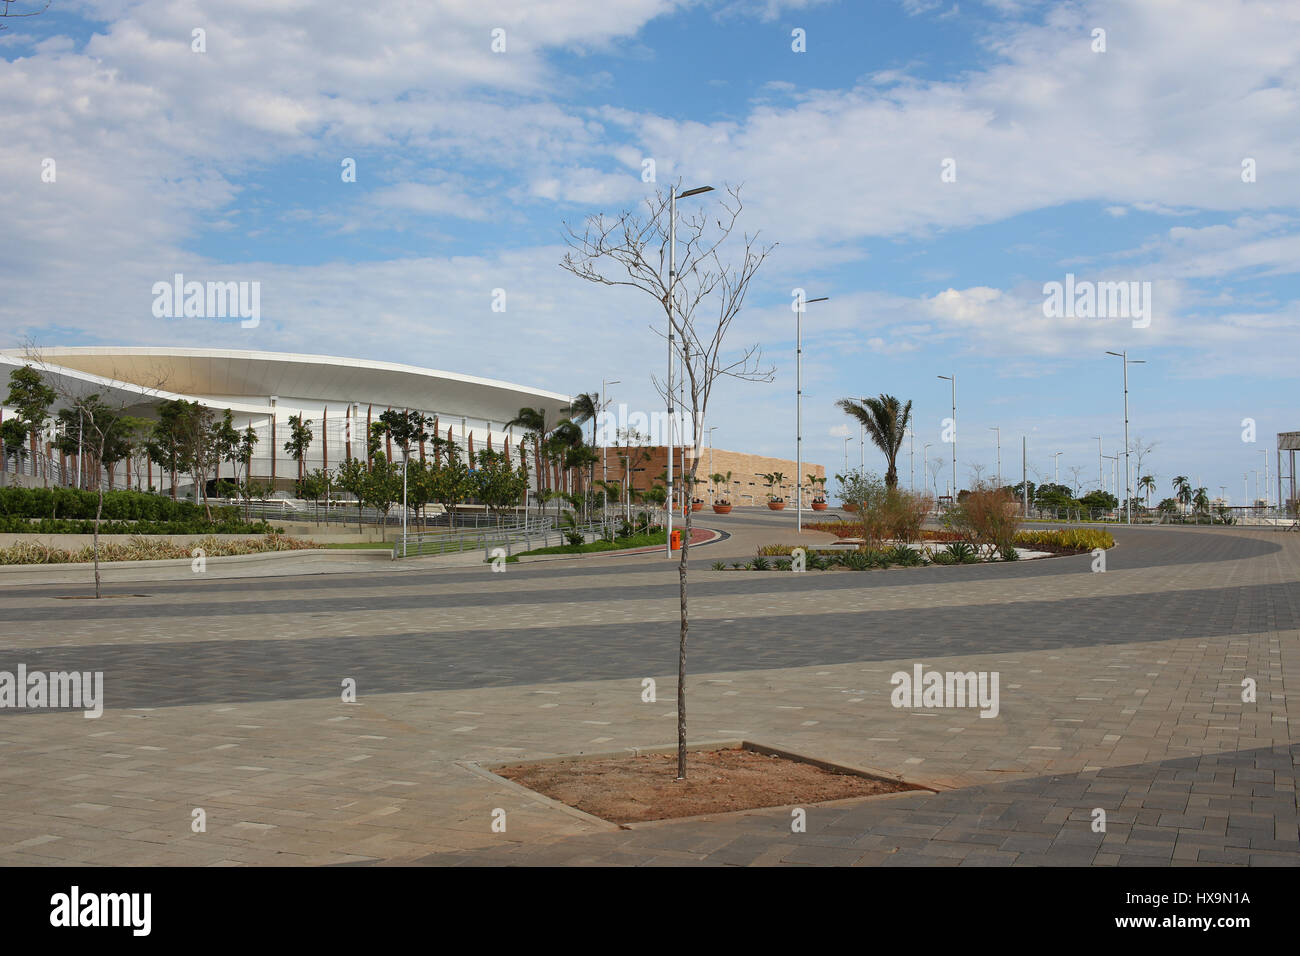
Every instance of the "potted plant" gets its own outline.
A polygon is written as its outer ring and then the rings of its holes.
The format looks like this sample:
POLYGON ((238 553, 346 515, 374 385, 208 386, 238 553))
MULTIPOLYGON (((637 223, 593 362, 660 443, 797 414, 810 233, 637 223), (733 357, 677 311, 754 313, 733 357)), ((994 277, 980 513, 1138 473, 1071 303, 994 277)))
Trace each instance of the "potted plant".
POLYGON ((783 473, 776 472, 761 475, 762 478, 767 481, 769 489, 768 500, 768 508, 774 511, 784 510, 785 505, 785 501, 783 497, 776 494, 775 492, 778 485, 783 482, 785 477, 783 473))
POLYGON ((807 477, 814 490, 814 496, 811 504, 814 511, 822 511, 827 510, 828 506, 824 493, 825 477, 819 477, 810 473, 807 477))
POLYGON ((715 513, 722 514, 726 514, 730 513, 732 509, 732 505, 730 501, 725 495, 721 496, 717 495, 716 491, 719 485, 730 484, 732 472, 728 471, 725 475, 720 473, 714 473, 709 476, 714 485, 715 491, 715 495, 712 507, 715 513))

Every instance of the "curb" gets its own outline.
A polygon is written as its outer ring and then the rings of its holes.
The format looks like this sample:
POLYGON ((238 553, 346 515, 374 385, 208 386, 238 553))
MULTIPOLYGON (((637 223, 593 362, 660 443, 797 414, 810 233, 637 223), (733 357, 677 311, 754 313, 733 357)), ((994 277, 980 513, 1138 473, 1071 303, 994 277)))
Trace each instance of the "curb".
MULTIPOLYGON (((339 556, 356 557, 358 553, 365 554, 369 558, 371 554, 391 561, 391 549, 300 549, 296 550, 261 552, 252 554, 205 557, 206 562, 226 564, 250 563, 300 556, 339 556)), ((39 564, 0 565, 0 574, 40 571, 63 571, 93 570, 93 563, 83 561, 39 564)), ((139 568, 161 568, 186 566, 192 563, 192 558, 99 562, 100 571, 139 568)))
MULTIPOLYGON (((598 557, 609 557, 661 553, 664 547, 657 545, 653 546, 613 551, 522 556, 512 563, 523 564, 557 560, 580 559, 598 557)), ((714 537, 690 544, 691 550, 727 539, 731 535, 714 529, 703 529, 709 531, 714 537)))

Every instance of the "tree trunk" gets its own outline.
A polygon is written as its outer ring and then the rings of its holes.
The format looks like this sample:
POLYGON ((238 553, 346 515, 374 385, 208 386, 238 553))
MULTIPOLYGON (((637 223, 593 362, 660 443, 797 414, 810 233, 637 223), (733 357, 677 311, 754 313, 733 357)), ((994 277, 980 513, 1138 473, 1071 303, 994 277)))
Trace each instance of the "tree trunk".
MULTIPOLYGON (((677 729, 678 733, 678 780, 686 780, 686 670, 688 634, 687 564, 692 522, 692 509, 686 508, 679 568, 680 618, 679 640, 677 729)), ((671 514, 672 502, 668 502, 671 514)))
POLYGON ((99 565, 99 535, 103 501, 103 488, 101 484, 98 495, 96 519, 94 528, 93 547, 95 594, 96 599, 101 599, 101 579, 99 565))

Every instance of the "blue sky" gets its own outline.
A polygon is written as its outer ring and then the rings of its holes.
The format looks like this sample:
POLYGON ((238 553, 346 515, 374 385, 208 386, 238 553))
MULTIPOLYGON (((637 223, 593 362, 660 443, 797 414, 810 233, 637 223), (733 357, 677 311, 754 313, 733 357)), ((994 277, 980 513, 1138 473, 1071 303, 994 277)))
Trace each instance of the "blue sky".
POLYGON ((635 293, 590 286, 560 270, 563 222, 635 206, 656 184, 743 183, 744 226, 777 243, 733 332, 736 347, 757 342, 777 371, 771 384, 727 383, 707 418, 719 447, 793 456, 793 287, 832 297, 805 314, 805 456, 835 471, 843 466, 847 422, 833 400, 887 392, 914 401, 917 459, 927 441, 935 458, 950 396, 940 374, 958 374, 958 479, 996 468, 993 425, 1001 429, 1003 476, 1020 476, 1020 435, 1028 436, 1031 472, 1050 479, 1058 450, 1063 481, 1096 482, 1098 433, 1109 455, 1123 443, 1120 349, 1148 362, 1130 370, 1131 433, 1156 444, 1146 463, 1164 495, 1180 473, 1239 504, 1276 431, 1300 429, 1294 384, 1300 334, 1297 112, 1300 8, 1271 0, 1035 3, 1030 0, 860 2, 633 0, 604 2, 371 2, 341 18, 336 4, 201 0, 55 0, 47 12, 0 30, 0 173, 3 344, 197 345, 353 355, 496 377, 573 394, 619 378, 613 396, 636 410, 654 407, 661 313, 635 293), (260 280, 264 320, 252 330, 230 321, 155 319, 150 286, 178 271, 190 278, 260 280), (1152 322, 1045 317, 1043 286, 1070 273, 1083 281, 1152 283, 1152 322), (507 290, 507 312, 490 311, 492 289, 507 290), (357 182, 341 182, 342 159, 356 159, 357 182), (645 157, 655 159, 658 183, 641 181, 645 157), (41 182, 43 159, 57 161, 57 181, 41 182), (495 27, 506 29, 506 52, 489 49, 495 27), (1256 421, 1258 442, 1241 441, 1245 418, 1256 421), (191 51, 193 29, 206 30, 206 52, 191 51), (794 29, 805 31, 806 52, 791 50, 794 29), (956 181, 942 181, 944 160, 955 160, 956 181))

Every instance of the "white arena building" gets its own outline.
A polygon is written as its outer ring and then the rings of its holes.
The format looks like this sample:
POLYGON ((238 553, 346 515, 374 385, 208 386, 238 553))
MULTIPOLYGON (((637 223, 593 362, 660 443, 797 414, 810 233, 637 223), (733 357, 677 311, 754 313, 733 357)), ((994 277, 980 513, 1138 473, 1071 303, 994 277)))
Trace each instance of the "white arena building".
MULTIPOLYGON (((31 364, 63 394, 99 393, 113 405, 129 401, 131 414, 152 418, 159 402, 181 398, 209 407, 220 417, 229 408, 238 430, 252 426, 259 437, 251 470, 254 481, 273 481, 276 490, 289 490, 297 476, 297 461, 284 450, 290 416, 300 415, 310 421, 313 438, 305 463, 306 470, 334 466, 348 457, 364 457, 366 426, 389 408, 421 411, 437 420, 439 437, 449 437, 464 449, 509 446, 514 461, 524 435, 504 425, 526 407, 543 409, 548 423, 559 421, 570 396, 511 383, 393 363, 312 355, 224 349, 115 347, 55 347, 36 350, 0 350, 0 400, 7 392, 10 371, 31 364)), ((46 467, 66 474, 68 465, 55 451, 46 467)), ((125 474, 118 473, 112 485, 125 487, 125 474)), ((160 476, 154 473, 152 485, 161 486, 160 476)), ((4 408, 4 420, 12 417, 12 410, 4 408)), ((26 463, 28 471, 44 463, 26 463)), ((141 462, 131 468, 140 477, 141 462)))

